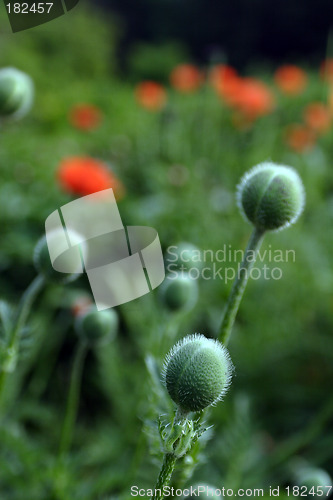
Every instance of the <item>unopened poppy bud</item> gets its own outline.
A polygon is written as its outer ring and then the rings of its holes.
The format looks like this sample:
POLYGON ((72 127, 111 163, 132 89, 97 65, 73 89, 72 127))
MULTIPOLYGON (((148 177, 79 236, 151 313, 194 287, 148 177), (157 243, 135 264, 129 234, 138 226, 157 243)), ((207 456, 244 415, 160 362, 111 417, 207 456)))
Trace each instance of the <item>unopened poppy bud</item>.
MULTIPOLYGON (((332 479, 326 471, 322 469, 314 467, 309 466, 300 469, 296 475, 296 482, 298 486, 302 487, 306 487, 308 491, 312 488, 316 489, 318 486, 323 488, 332 486, 332 479)), ((313 496, 320 496, 317 491, 313 491, 313 496)))
POLYGON ((159 291, 161 300, 168 309, 172 311, 189 310, 196 304, 198 297, 198 286, 196 281, 190 278, 188 274, 183 273, 174 278, 167 277, 159 291))
POLYGON ((0 70, 0 117, 21 118, 29 111, 32 105, 34 93, 34 86, 31 78, 26 74, 15 68, 7 67, 0 70))
POLYGON ((193 411, 199 411, 220 401, 229 388, 233 366, 227 349, 217 340, 209 339, 200 334, 195 334, 186 337, 177 343, 171 350, 167 356, 164 365, 163 376, 166 387, 171 398, 178 406, 183 413, 187 413, 193 411))
POLYGON ((305 199, 305 195, 303 185, 299 176, 295 170, 288 166, 278 165, 271 162, 265 162, 256 166, 244 175, 238 187, 237 196, 237 200, 241 211, 247 220, 253 224, 257 229, 262 231, 283 229, 296 221, 303 210, 305 199))
POLYGON ((176 245, 172 245, 167 248, 166 266, 168 270, 172 271, 178 269, 189 271, 193 268, 201 270, 203 266, 202 265, 202 252, 198 247, 191 243, 183 241, 176 245))
POLYGON ((165 445, 165 453, 171 453, 177 456, 178 458, 186 454, 191 447, 192 442, 195 436, 195 432, 193 428, 193 421, 186 419, 180 423, 174 423, 171 428, 169 434, 166 438, 164 443, 165 445))
POLYGON ((91 345, 100 345, 112 341, 117 334, 119 322, 117 312, 113 309, 98 311, 94 305, 91 308, 76 318, 75 325, 75 329, 79 337, 91 345))
POLYGON ((82 263, 80 253, 86 256, 87 246, 82 240, 79 234, 72 230, 67 230, 73 247, 66 249, 63 253, 63 242, 64 234, 62 230, 55 230, 48 233, 47 238, 44 235, 37 243, 34 252, 34 262, 36 270, 44 277, 46 281, 65 284, 78 278, 80 272, 82 272, 82 263), (58 272, 54 268, 50 259, 49 246, 52 247, 54 255, 59 255, 58 260, 58 265, 63 268, 64 272, 58 272), (71 270, 67 273, 65 271, 67 270, 71 270), (78 244, 80 244, 80 251, 78 245, 78 244))

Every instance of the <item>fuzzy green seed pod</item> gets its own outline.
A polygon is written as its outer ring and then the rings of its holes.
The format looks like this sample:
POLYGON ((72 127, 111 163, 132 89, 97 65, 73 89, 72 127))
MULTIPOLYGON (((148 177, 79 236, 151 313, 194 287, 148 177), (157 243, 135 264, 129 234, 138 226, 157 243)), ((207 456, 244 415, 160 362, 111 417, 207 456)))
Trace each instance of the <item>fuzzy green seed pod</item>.
POLYGON ((95 306, 92 306, 91 308, 76 318, 75 325, 75 329, 79 337, 90 345, 92 346, 99 345, 112 341, 117 334, 119 322, 118 315, 114 309, 110 309, 99 311, 97 311, 95 306))
POLYGON ((305 199, 305 194, 302 182, 296 171, 290 167, 282 165, 278 165, 271 162, 265 162, 256 166, 243 176, 237 190, 237 201, 240 209, 245 218, 261 231, 273 230, 280 230, 295 222, 301 214, 304 207, 305 199))
POLYGON ((198 297, 198 287, 197 282, 189 277, 187 273, 181 273, 174 278, 168 277, 166 278, 159 290, 159 297, 163 304, 171 311, 190 310, 196 304, 198 297))
MULTIPOLYGON (((327 472, 322 469, 309 466, 301 469, 299 471, 296 475, 296 482, 299 487, 305 486, 309 491, 313 486, 314 488, 321 487, 332 486, 332 479, 327 472)), ((321 496, 316 494, 313 496, 321 496)))
POLYGON ((56 249, 59 244, 59 254, 62 247, 63 237, 63 230, 55 230, 48 233, 48 243, 45 235, 40 239, 35 246, 33 259, 35 267, 38 273, 44 277, 46 281, 63 284, 73 281, 79 277, 79 272, 82 272, 82 267, 80 255, 77 246, 75 246, 75 242, 81 243, 81 250, 82 254, 85 255, 87 250, 86 244, 81 242, 82 238, 78 234, 71 230, 67 230, 70 235, 70 239, 73 245, 72 249, 60 255, 59 259, 63 268, 67 268, 73 270, 71 273, 65 273, 56 271, 52 265, 50 257, 48 244, 52 246, 56 253, 57 253, 56 249))
POLYGON ((7 67, 0 70, 0 117, 12 118, 17 119, 23 117, 30 109, 32 105, 34 94, 34 86, 31 78, 26 74, 15 68, 7 67))
POLYGON ((168 270, 172 271, 178 269, 188 271, 192 268, 201 270, 203 266, 202 261, 202 253, 200 249, 192 243, 186 242, 181 242, 175 245, 172 245, 167 249, 166 266, 168 270))
POLYGON ((183 413, 187 413, 191 411, 199 411, 220 401, 229 388, 231 380, 231 374, 233 367, 228 351, 218 340, 208 339, 200 334, 194 334, 186 337, 177 343, 171 350, 166 357, 163 372, 163 379, 169 394, 172 399, 179 407, 183 413))

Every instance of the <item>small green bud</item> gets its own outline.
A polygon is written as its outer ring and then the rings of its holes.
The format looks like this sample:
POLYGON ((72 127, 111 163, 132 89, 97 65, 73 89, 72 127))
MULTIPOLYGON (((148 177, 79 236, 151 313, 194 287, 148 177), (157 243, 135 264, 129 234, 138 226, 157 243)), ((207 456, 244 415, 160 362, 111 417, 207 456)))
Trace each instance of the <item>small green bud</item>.
POLYGON ((327 472, 319 468, 312 467, 308 465, 307 467, 301 468, 296 475, 296 482, 298 486, 302 487, 302 486, 306 487, 308 491, 312 488, 314 488, 314 496, 322 496, 319 494, 317 495, 316 488, 319 487, 325 488, 326 487, 332 486, 332 479, 327 472))
POLYGON ((278 165, 271 162, 265 162, 256 166, 244 175, 237 189, 237 200, 239 207, 245 218, 257 228, 262 231, 283 229, 296 221, 300 215, 304 207, 305 199, 305 194, 302 182, 296 171, 290 167, 282 165, 278 165))
POLYGON ((7 67, 0 70, 0 117, 21 118, 29 111, 32 105, 34 93, 34 86, 31 78, 26 74, 21 71, 11 67, 7 67))
POLYGON ((198 286, 196 281, 190 278, 187 273, 182 273, 173 278, 167 277, 163 283, 159 290, 159 296, 164 305, 171 311, 190 310, 196 304, 198 297, 198 286))
POLYGON ((79 337, 91 345, 100 345, 112 341, 117 334, 119 321, 117 313, 114 309, 110 309, 99 311, 96 310, 95 306, 92 306, 89 310, 78 316, 75 321, 75 329, 79 337))
POLYGON ((199 411, 220 401, 229 388, 231 380, 231 374, 233 367, 228 351, 219 341, 207 338, 200 334, 196 334, 185 337, 174 346, 166 357, 163 372, 163 378, 169 394, 172 399, 179 407, 183 413, 187 413, 191 411, 199 411))
POLYGON ((193 423, 191 420, 185 420, 180 423, 173 423, 173 424, 168 434, 165 438, 164 443, 165 449, 165 453, 171 453, 179 458, 188 452, 191 447, 192 442, 195 436, 195 433, 193 423))
POLYGON ((223 497, 221 493, 221 490, 213 486, 209 485, 205 483, 200 483, 202 484, 197 484, 188 488, 185 488, 185 490, 189 490, 189 494, 183 496, 183 499, 185 499, 189 500, 193 498, 218 498, 223 499, 223 497))
POLYGON ((192 268, 202 270, 202 259, 201 250, 192 243, 185 242, 181 242, 176 245, 172 245, 167 248, 166 267, 170 270, 175 271, 176 269, 180 269, 188 271, 192 268))
POLYGON ((65 284, 75 280, 79 277, 79 272, 82 272, 82 266, 81 259, 78 248, 75 244, 76 240, 81 248, 82 253, 85 254, 87 249, 86 244, 81 242, 81 238, 78 234, 69 229, 72 245, 74 241, 74 246, 62 253, 61 252, 63 248, 63 230, 55 230, 48 233, 48 242, 45 235, 38 241, 35 247, 33 259, 35 267, 38 273, 42 275, 47 281, 61 284, 65 284), (58 272, 53 268, 49 253, 48 243, 50 244, 55 252, 56 253, 60 253, 59 261, 64 269, 70 269, 74 271, 67 274, 67 273, 58 272), (59 252, 56 250, 59 245, 59 252))

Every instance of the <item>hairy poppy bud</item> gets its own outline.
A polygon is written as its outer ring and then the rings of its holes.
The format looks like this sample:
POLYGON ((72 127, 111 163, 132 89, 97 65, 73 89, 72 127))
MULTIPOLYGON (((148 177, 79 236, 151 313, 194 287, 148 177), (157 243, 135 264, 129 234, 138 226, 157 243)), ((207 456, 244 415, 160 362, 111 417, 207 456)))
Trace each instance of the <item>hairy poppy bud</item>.
POLYGON ((265 162, 256 166, 244 175, 238 187, 237 198, 238 204, 245 218, 253 224, 258 229, 263 231, 283 229, 296 221, 303 210, 305 199, 305 195, 302 182, 296 171, 290 167, 276 164, 269 162, 265 162))
MULTIPOLYGON (((328 487, 332 485, 332 479, 327 472, 322 469, 309 466, 301 468, 296 475, 296 482, 299 487, 305 486, 309 491, 312 488, 322 487, 323 488, 328 487)), ((314 492, 314 496, 321 496, 316 494, 316 492, 314 492)))
POLYGON ((185 310, 185 309, 189 310, 194 306, 197 301, 198 295, 198 289, 197 282, 189 277, 186 273, 177 276, 175 279, 167 278, 164 282, 159 291, 161 300, 169 310, 174 311, 185 310))
POLYGON ((34 89, 32 79, 26 74, 21 71, 11 67, 0 69, 0 117, 22 118, 30 109, 33 101, 34 89))
POLYGON ((201 251, 198 247, 191 243, 187 242, 181 242, 178 244, 169 246, 167 249, 166 265, 167 269, 171 271, 179 269, 189 271, 193 268, 201 270, 202 266, 202 258, 201 251))
POLYGON ((231 380, 231 374, 233 367, 229 354, 225 347, 218 340, 208 339, 200 334, 194 334, 186 337, 176 344, 171 350, 167 356, 164 365, 163 376, 166 387, 170 396, 179 407, 183 413, 187 413, 191 411, 199 411, 218 402, 228 390, 231 380))
POLYGON ((70 240, 73 246, 62 253, 60 252, 63 248, 63 239, 64 235, 63 231, 54 230, 48 233, 48 241, 44 235, 36 244, 34 252, 34 262, 36 270, 48 281, 52 282, 65 284, 74 280, 80 275, 76 273, 82 272, 82 265, 78 246, 74 244, 77 241, 80 245, 82 254, 85 255, 87 248, 86 243, 81 242, 82 238, 72 230, 68 230, 68 234, 70 231, 70 240), (52 265, 50 257, 48 244, 51 245, 55 254, 61 253, 58 259, 58 261, 63 269, 70 269, 70 273, 60 272, 56 271, 52 265), (57 252, 57 248, 59 248, 59 252, 57 252))
POLYGON ((77 317, 75 323, 75 328, 78 335, 81 339, 86 341, 88 344, 93 345, 105 343, 113 340, 117 334, 119 322, 117 312, 113 309, 97 311, 94 305, 90 309, 77 317))

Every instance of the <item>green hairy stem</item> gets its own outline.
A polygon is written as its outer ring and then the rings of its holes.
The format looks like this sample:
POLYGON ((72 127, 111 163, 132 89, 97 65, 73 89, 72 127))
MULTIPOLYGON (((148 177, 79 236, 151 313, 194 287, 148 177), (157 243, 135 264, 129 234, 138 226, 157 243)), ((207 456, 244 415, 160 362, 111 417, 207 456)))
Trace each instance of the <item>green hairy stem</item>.
POLYGON ((162 500, 164 497, 164 487, 168 486, 170 482, 171 477, 174 470, 177 458, 174 454, 168 453, 164 455, 163 463, 154 490, 154 494, 151 500, 162 500))
POLYGON ((83 366, 88 349, 88 345, 84 342, 79 342, 74 358, 67 404, 66 412, 61 435, 59 450, 59 459, 61 459, 68 451, 70 447, 78 409, 80 391, 82 378, 83 366))
POLYGON ((262 243, 265 232, 256 228, 253 231, 247 246, 242 264, 238 275, 234 282, 225 307, 218 338, 226 346, 228 344, 237 312, 245 290, 249 274, 254 264, 256 256, 262 243))
MULTIPOLYGON (((45 280, 41 275, 37 275, 26 290, 22 296, 19 304, 15 320, 14 320, 9 339, 7 350, 7 359, 14 354, 17 348, 18 337, 22 329, 25 325, 33 303, 38 294, 45 284, 45 280)), ((8 374, 8 371, 0 367, 0 404, 2 399, 4 389, 8 374)))

